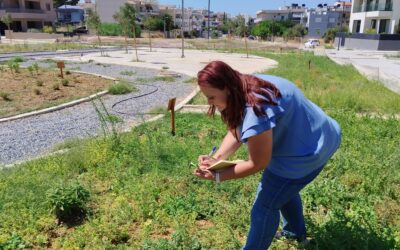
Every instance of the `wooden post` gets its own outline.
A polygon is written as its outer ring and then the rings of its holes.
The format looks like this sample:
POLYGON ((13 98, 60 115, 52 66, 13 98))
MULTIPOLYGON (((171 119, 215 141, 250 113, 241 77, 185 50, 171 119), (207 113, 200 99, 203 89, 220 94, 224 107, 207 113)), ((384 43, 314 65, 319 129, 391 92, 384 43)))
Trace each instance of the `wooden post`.
POLYGON ((171 133, 174 137, 175 135, 175 108, 176 98, 173 98, 169 100, 168 106, 167 110, 170 111, 171 111, 171 133))
POLYGON ((60 73, 62 79, 63 77, 63 68, 65 68, 65 63, 63 61, 59 61, 58 63, 57 61, 57 67, 60 69, 60 73))
POLYGON ((311 68, 311 60, 309 60, 308 65, 309 71, 311 68))

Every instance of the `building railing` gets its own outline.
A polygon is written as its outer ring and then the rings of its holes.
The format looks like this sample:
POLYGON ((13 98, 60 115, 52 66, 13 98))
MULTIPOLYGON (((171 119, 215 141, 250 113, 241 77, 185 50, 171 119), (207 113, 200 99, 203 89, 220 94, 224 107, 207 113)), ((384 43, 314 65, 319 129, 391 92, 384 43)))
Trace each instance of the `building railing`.
POLYGON ((45 11, 38 9, 31 9, 15 8, 4 8, 5 12, 8 13, 33 13, 44 14, 45 12, 45 11))
POLYGON ((378 4, 374 4, 375 3, 371 4, 365 5, 354 6, 353 13, 359 12, 363 12, 380 11, 393 11, 393 5, 392 3, 378 4))

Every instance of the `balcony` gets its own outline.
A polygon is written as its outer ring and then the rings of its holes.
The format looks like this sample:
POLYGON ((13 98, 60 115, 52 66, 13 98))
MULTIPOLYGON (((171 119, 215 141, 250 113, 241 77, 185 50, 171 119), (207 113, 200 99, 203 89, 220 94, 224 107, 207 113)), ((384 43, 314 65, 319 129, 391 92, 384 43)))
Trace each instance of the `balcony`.
POLYGON ((393 11, 393 4, 391 3, 388 3, 384 4, 372 4, 364 5, 354 6, 353 13, 364 12, 381 11, 393 11))
POLYGON ((4 9, 6 13, 30 13, 39 14, 43 14, 46 12, 40 9, 31 9, 15 8, 6 8, 4 9))

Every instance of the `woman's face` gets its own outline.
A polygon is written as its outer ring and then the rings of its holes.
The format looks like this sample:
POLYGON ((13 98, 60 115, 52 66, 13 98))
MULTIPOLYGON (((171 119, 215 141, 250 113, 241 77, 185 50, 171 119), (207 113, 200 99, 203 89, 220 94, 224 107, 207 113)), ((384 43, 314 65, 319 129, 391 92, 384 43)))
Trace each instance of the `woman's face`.
POLYGON ((212 105, 216 107, 220 112, 224 110, 227 107, 228 91, 226 88, 223 90, 218 89, 210 86, 211 85, 205 84, 204 85, 200 85, 200 89, 202 92, 206 97, 209 105, 212 105))

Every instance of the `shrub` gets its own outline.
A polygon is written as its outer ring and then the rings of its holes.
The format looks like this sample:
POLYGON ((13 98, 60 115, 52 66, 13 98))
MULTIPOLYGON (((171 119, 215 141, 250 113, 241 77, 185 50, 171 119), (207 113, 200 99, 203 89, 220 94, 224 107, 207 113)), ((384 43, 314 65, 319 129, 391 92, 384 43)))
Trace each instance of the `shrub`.
POLYGON ((64 73, 66 73, 66 75, 70 75, 72 73, 68 70, 64 73))
POLYGON ((37 95, 40 95, 41 93, 39 89, 34 89, 34 93, 37 95))
POLYGON ((110 87, 108 91, 112 94, 115 95, 119 95, 129 93, 136 89, 129 83, 125 81, 121 81, 111 86, 110 87))
POLYGON ((52 34, 53 32, 53 28, 50 26, 44 26, 42 30, 45 34, 46 33, 52 34))
POLYGON ((41 80, 37 80, 36 83, 37 86, 39 87, 43 86, 43 81, 41 80))
POLYGON ((61 82, 62 85, 64 86, 68 86, 69 84, 69 80, 65 79, 64 78, 61 82))
POLYGON ((39 67, 38 62, 37 64, 36 62, 32 64, 33 69, 35 70, 36 74, 38 74, 39 67))
POLYGON ((11 98, 10 98, 8 93, 2 92, 0 92, 0 97, 5 101, 11 101, 11 98))
POLYGON ((54 83, 56 84, 53 84, 53 90, 60 90, 59 84, 58 83, 54 83))
POLYGON ((87 214, 88 208, 86 205, 90 198, 90 194, 88 190, 78 183, 77 183, 64 187, 58 187, 51 189, 47 192, 46 197, 47 201, 51 207, 51 210, 56 216, 60 221, 68 223, 74 223, 82 221, 87 214))

